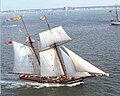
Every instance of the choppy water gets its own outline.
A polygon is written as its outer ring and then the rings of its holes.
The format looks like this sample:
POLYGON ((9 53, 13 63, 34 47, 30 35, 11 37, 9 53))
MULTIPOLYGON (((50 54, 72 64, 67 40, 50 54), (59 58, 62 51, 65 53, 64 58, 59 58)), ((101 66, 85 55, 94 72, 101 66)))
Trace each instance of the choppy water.
POLYGON ((35 13, 37 12, 29 13, 22 13, 2 14, 1 19, 1 64, 2 76, 1 78, 2 96, 120 96, 120 26, 112 26, 110 25, 110 21, 113 17, 109 14, 108 10, 80 10, 76 11, 69 11, 45 12, 41 12, 35 13), (38 33, 44 31, 42 30, 47 30, 47 27, 44 21, 39 21, 39 16, 44 15, 46 15, 48 19, 51 26, 52 27, 54 27, 62 25, 65 30, 73 40, 67 44, 65 45, 79 55, 99 68, 106 72, 110 72, 108 73, 112 74, 108 77, 101 77, 89 79, 85 80, 85 84, 80 85, 72 87, 42 87, 44 86, 36 83, 32 83, 26 82, 19 80, 16 75, 10 74, 8 73, 12 71, 13 65, 13 51, 12 46, 8 46, 3 43, 8 40, 13 40, 21 42, 24 42, 25 38, 24 36, 25 30, 23 26, 21 21, 17 21, 7 22, 5 20, 10 17, 18 16, 22 15, 26 23, 28 29, 30 33, 36 41, 40 38, 38 38, 38 33))

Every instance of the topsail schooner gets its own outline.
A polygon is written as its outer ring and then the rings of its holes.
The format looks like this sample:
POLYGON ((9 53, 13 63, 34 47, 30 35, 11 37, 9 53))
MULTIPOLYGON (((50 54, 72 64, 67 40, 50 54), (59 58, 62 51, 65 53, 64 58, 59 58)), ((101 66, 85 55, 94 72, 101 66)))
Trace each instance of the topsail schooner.
MULTIPOLYGON (((29 46, 20 43, 15 41, 12 41, 13 46, 14 50, 14 65, 13 72, 19 74, 19 78, 21 79, 38 82, 40 83, 59 84, 73 84, 78 82, 82 82, 85 79, 91 77, 101 76, 106 75, 104 76, 108 76, 110 75, 106 73, 94 66, 79 56, 63 45, 63 44, 68 42, 72 40, 66 33, 62 26, 56 27, 51 29, 49 23, 48 25, 48 21, 44 15, 44 19, 42 16, 42 20, 45 19, 49 29, 49 30, 39 33, 39 36, 40 40, 38 46, 39 44, 39 51, 38 55, 33 45, 33 39, 32 41, 31 37, 26 29, 28 35, 29 46), (39 57, 38 56, 39 53, 39 57)), ((26 28, 22 16, 21 17, 21 18, 25 27, 26 28)))

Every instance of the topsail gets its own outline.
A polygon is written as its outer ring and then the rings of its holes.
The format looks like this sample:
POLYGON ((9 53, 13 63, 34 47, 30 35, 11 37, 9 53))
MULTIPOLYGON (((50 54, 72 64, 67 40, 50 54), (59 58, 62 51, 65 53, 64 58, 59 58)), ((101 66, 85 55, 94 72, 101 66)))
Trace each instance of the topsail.
POLYGON ((56 44, 59 43, 64 43, 70 41, 71 39, 66 33, 62 27, 63 26, 59 26, 59 27, 54 28, 50 30, 45 31, 41 33, 39 33, 40 39, 40 46, 41 48, 39 49, 44 50, 52 47, 52 44, 53 46, 56 42, 56 44))

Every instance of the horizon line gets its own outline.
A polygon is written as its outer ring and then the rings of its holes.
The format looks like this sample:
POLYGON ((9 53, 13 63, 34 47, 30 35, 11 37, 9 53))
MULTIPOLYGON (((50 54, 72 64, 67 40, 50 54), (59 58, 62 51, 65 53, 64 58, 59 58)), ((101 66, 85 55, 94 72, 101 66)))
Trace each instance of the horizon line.
MULTIPOLYGON (((78 6, 66 6, 60 7, 56 8, 58 7, 53 8, 55 7, 51 8, 38 8, 28 9, 30 8, 26 9, 14 9, 4 10, 0 10, 1 12, 8 11, 18 11, 31 10, 44 10, 57 9, 61 9, 65 7, 78 8, 92 8, 97 7, 95 8, 100 7, 114 7, 116 5, 100 5, 92 6, 94 5, 91 5, 87 6, 80 6, 82 7, 78 6)), ((120 7, 120 5, 118 5, 116 6, 120 7)))

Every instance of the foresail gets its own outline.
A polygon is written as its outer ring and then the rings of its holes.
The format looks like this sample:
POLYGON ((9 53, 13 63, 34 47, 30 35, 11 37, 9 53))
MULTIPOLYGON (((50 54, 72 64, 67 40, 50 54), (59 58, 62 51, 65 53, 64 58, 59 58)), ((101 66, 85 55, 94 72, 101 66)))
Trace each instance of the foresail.
POLYGON ((39 66, 35 57, 33 53, 31 48, 23 44, 13 41, 12 42, 14 50, 14 66, 13 71, 14 73, 18 73, 33 74, 40 74, 40 66, 39 66))
POLYGON ((59 76, 64 75, 61 65, 59 60, 55 49, 53 47, 52 49, 46 50, 39 53, 40 57, 41 67, 41 75, 44 76, 59 76))
POLYGON ((73 63, 71 59, 60 47, 61 54, 64 62, 65 68, 67 72, 67 76, 70 77, 84 77, 91 76, 88 72, 84 72, 80 71, 77 70, 74 64, 74 61, 73 63))
POLYGON ((108 75, 106 73, 94 66, 79 56, 64 46, 63 47, 70 57, 74 64, 77 71, 78 72, 87 72, 91 74, 98 75, 108 75))
POLYGON ((77 72, 72 76, 75 77, 84 77, 93 76, 87 72, 77 72))
POLYGON ((39 49, 43 50, 49 48, 55 43, 64 43, 70 41, 71 39, 66 33, 62 27, 63 26, 59 26, 59 27, 54 28, 50 30, 45 31, 41 33, 39 33, 40 40, 40 44, 41 48, 39 49))
POLYGON ((72 61, 71 62, 71 58, 60 48, 61 53, 65 67, 65 68, 67 72, 67 76, 73 76, 75 74, 76 70, 72 61))

